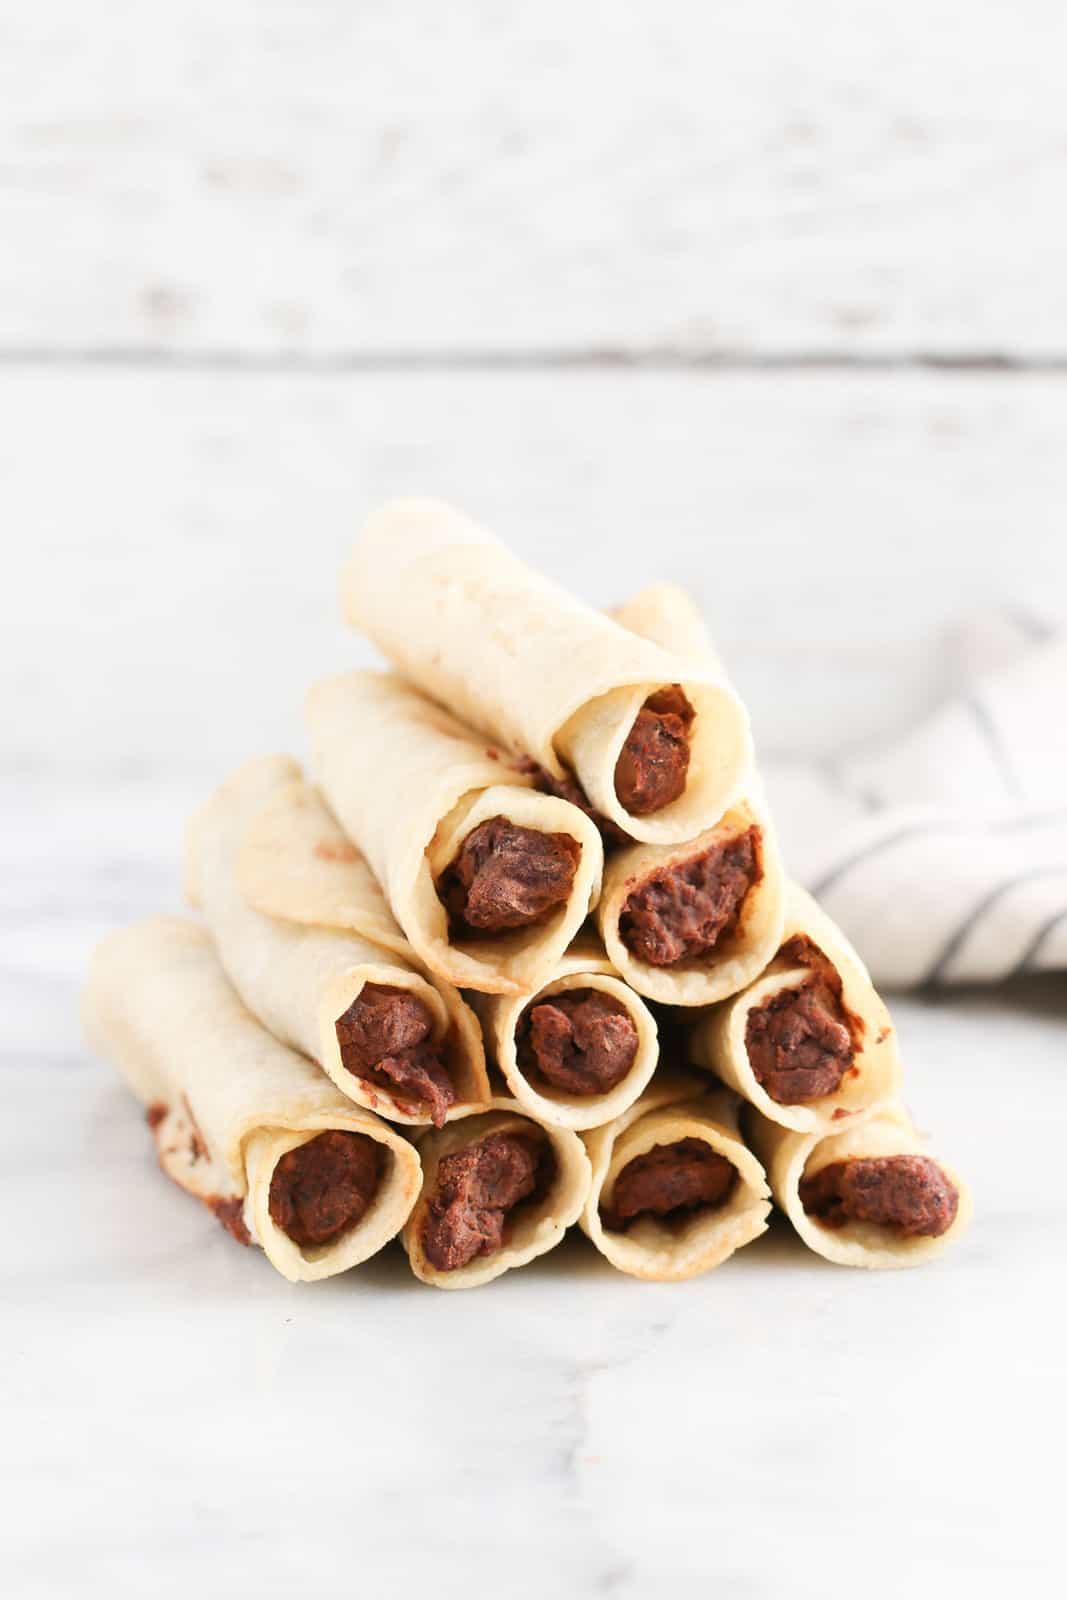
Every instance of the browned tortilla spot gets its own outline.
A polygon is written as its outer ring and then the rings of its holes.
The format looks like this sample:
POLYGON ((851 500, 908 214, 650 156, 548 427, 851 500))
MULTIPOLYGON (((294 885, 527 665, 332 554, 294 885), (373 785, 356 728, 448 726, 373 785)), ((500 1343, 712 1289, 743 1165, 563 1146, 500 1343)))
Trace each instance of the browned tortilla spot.
POLYGON ((350 864, 362 860, 361 854, 351 843, 337 843, 330 840, 317 842, 314 848, 314 855, 320 860, 350 864))
POLYGON ((240 1198, 209 1197, 205 1202, 212 1211, 220 1223, 238 1243, 247 1246, 251 1244, 250 1235, 243 1219, 244 1201, 240 1198))

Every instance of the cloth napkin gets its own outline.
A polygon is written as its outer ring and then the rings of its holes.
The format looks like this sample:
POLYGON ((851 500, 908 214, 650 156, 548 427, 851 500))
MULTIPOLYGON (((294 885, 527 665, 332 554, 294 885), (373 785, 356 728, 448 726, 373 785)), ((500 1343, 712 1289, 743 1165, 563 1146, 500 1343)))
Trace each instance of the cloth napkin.
POLYGON ((975 621, 962 632, 957 661, 958 693, 905 735, 828 763, 770 762, 765 778, 788 870, 814 893, 860 949, 876 982, 888 988, 959 983, 989 983, 1024 973, 1067 968, 1067 637, 1028 617, 1000 614, 975 621))

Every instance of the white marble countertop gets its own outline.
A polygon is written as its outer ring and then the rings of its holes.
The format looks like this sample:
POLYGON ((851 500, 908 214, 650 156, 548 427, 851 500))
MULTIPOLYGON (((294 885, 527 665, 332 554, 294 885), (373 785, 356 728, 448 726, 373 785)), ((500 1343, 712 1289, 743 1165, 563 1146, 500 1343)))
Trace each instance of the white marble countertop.
POLYGON ((141 832, 114 805, 69 797, 86 830, 79 846, 39 802, 3 851, 7 898, 0 971, 10 1029, 2 1057, 5 1115, 0 1123, 0 1210, 5 1218, 1 1397, 5 1567, 21 1600, 85 1593, 153 1595, 415 1594, 824 1596, 846 1582, 877 1598, 947 1582, 955 1594, 1024 1579, 1031 1594, 1048 1594, 1060 1552, 1059 1470, 1067 1377, 1061 1141, 1067 1117, 1067 992, 1059 977, 996 993, 897 1004, 917 1119, 972 1179, 978 1213, 971 1233, 943 1263, 913 1272, 870 1275, 837 1269, 809 1255, 782 1225, 705 1279, 676 1286, 644 1285, 617 1275, 579 1238, 484 1290, 448 1295, 417 1285, 397 1247, 342 1280, 291 1287, 159 1175, 139 1110, 108 1069, 82 1053, 74 1007, 87 948, 104 925, 176 898, 174 855, 144 841, 178 821, 187 793, 137 797, 141 832))

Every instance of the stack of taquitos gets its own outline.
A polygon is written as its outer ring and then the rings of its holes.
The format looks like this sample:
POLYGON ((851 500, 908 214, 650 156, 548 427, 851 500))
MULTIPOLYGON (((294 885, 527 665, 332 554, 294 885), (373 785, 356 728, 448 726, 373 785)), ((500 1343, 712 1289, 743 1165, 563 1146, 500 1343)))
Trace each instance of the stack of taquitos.
POLYGON ((341 580, 344 613, 381 647, 395 671, 354 673, 314 686, 307 700, 315 788, 287 756, 249 762, 224 783, 192 822, 187 841, 187 891, 205 926, 162 919, 111 936, 95 959, 85 1002, 89 1035, 143 1098, 165 1171, 293 1280, 343 1271, 398 1236, 417 1279, 446 1289, 481 1285, 551 1249, 576 1220, 610 1264, 639 1278, 680 1279, 706 1272, 765 1231, 772 1195, 813 1250, 842 1264, 897 1267, 934 1255, 965 1226, 971 1203, 960 1177, 925 1152, 899 1102, 900 1070, 893 1026, 855 950, 808 896, 785 881, 743 711, 689 599, 673 585, 652 586, 610 617, 593 611, 524 567, 484 530, 438 501, 405 501, 379 511, 361 533, 341 580))
MULTIPOLYGON (((969 1189, 957 1172, 929 1154, 901 1103, 901 1072, 895 1029, 858 953, 816 902, 795 884, 786 884, 778 944, 762 974, 693 1019, 684 1053, 690 1062, 708 1069, 743 1098, 742 1124, 751 1147, 764 1163, 773 1198, 794 1224, 805 1243, 829 1260, 846 1265, 895 1267, 917 1264, 939 1253, 964 1230, 972 1211, 969 1189)), ((673 638, 684 657, 717 660, 699 613, 684 592, 674 585, 655 585, 615 613, 619 620, 654 639, 673 638)))

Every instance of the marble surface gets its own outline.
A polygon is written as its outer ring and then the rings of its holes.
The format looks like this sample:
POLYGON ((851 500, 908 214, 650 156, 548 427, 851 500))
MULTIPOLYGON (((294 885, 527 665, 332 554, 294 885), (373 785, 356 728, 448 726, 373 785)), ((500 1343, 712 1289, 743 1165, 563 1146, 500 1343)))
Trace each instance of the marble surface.
POLYGON ((708 1278, 677 1286, 646 1286, 616 1275, 580 1238, 484 1290, 446 1296, 415 1283, 398 1248, 327 1285, 291 1287, 158 1174, 140 1112, 107 1068, 82 1052, 75 1007, 87 950, 105 925, 179 901, 172 837, 194 794, 175 782, 158 788, 6 797, 0 972, 6 1027, 0 1059, 6 1113, 0 1123, 0 1212, 5 1218, 0 1416, 4 1567, 20 1600, 68 1595, 370 1593, 484 1594, 822 1596, 861 1574, 865 1596, 887 1597, 944 1580, 952 1593, 986 1593, 1012 1579, 1049 1594, 1059 1556, 1060 1470, 1067 1375, 1061 1151, 1067 1108, 1067 992, 1062 980, 897 1004, 914 1111, 973 1181, 978 1216, 970 1234, 943 1263, 906 1274, 852 1274, 811 1257, 782 1224, 708 1278))

